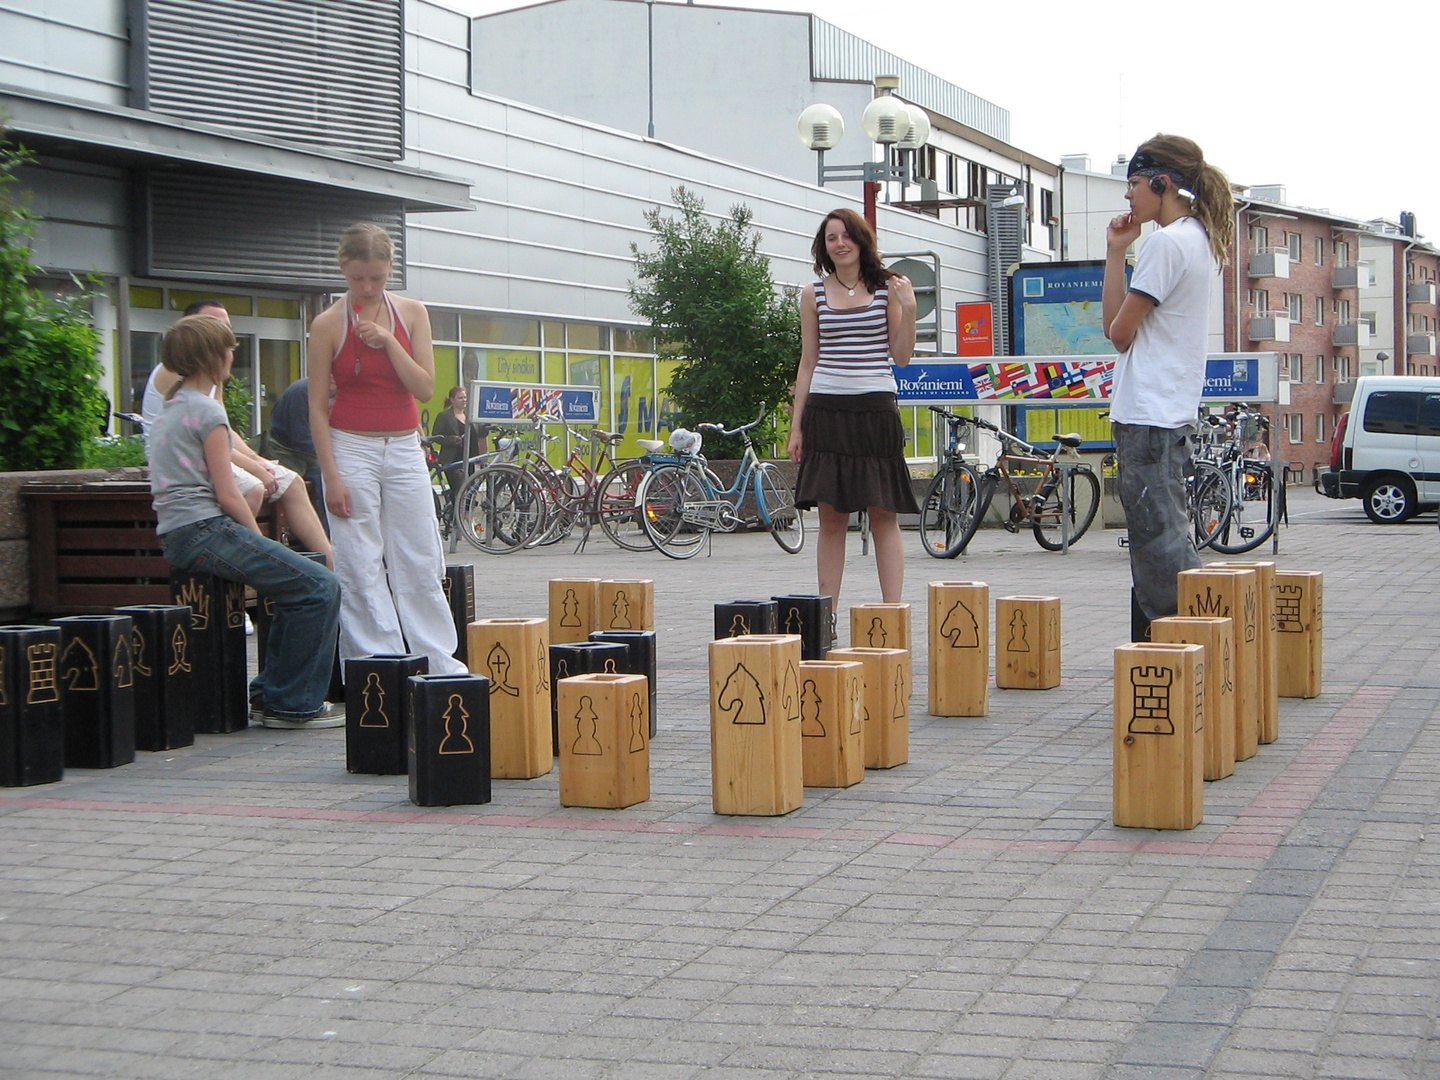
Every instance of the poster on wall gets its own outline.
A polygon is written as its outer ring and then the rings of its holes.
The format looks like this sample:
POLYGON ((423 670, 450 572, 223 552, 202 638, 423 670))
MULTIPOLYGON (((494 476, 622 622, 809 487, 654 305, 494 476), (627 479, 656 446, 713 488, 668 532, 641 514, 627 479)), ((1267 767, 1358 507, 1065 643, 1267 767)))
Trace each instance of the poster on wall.
POLYGON ((1013 350, 1017 356, 1070 356, 1110 354, 1115 348, 1104 335, 1102 306, 1104 261, 1070 261, 1039 264, 1021 264, 1012 275, 1010 290, 1013 350))
POLYGON ((994 343, 993 308, 989 302, 957 302, 956 315, 958 354, 962 357, 992 356, 995 352, 994 343))

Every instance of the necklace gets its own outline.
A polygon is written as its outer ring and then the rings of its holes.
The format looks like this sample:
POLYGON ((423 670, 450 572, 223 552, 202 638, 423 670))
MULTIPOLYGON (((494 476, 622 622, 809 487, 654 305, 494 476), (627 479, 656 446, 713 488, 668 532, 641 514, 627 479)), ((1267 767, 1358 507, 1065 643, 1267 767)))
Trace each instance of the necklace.
MULTIPOLYGON (((364 345, 356 329, 355 334, 354 374, 358 376, 361 372, 362 360, 362 352, 364 345)), ((364 306, 361 302, 352 302, 351 306, 356 323, 361 320, 364 306)), ((376 321, 379 317, 379 306, 377 306, 376 321)))
POLYGON ((846 286, 842 279, 839 278, 838 271, 833 275, 839 285, 847 289, 847 295, 851 297, 855 296, 855 290, 860 283, 860 278, 858 275, 854 285, 846 286))

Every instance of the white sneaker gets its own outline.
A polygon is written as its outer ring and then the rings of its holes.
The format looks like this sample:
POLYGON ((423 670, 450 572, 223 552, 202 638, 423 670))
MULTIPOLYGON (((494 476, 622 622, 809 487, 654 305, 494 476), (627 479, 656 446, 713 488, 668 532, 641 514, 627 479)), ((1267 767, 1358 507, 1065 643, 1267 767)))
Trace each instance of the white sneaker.
POLYGON ((253 636, 255 632, 255 628, 253 623, 247 612, 243 613, 244 621, 244 632, 246 637, 253 636))

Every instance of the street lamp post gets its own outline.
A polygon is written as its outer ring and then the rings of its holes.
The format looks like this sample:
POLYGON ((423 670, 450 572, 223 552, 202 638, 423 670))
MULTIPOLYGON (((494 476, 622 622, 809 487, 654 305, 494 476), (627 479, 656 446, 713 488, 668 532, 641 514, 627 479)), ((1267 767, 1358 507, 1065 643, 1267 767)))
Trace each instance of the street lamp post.
POLYGON ((917 106, 907 106, 892 95, 899 83, 897 76, 878 76, 875 80, 877 95, 862 113, 862 126, 868 138, 884 148, 884 158, 851 165, 825 165, 825 152, 838 144, 844 133, 844 121, 837 109, 825 104, 811 105, 800 114, 798 132, 802 144, 817 153, 817 183, 861 181, 864 186, 865 219, 876 229, 876 199, 881 186, 890 182, 911 183, 913 175, 910 151, 920 148, 928 141, 930 126, 927 114, 917 106), (892 157, 892 147, 906 152, 897 160, 892 157))

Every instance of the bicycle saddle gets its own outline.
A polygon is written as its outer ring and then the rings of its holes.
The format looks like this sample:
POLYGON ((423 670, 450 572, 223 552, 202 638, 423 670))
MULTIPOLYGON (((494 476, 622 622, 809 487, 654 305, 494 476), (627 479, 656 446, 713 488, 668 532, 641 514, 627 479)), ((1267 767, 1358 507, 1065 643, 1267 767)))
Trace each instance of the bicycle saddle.
POLYGON ((648 452, 654 452, 662 449, 665 445, 664 440, 642 439, 637 439, 636 442, 641 448, 648 452))
POLYGON ((1072 449, 1080 448, 1082 442, 1081 436, 1077 433, 1057 434, 1054 435, 1055 440, 1062 446, 1072 449))
POLYGON ((619 444, 623 439, 623 434, 619 433, 613 433, 596 428, 591 437, 598 439, 607 445, 613 446, 619 444))

